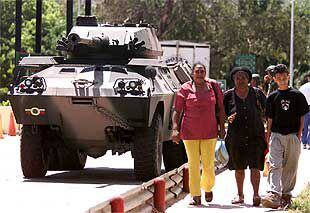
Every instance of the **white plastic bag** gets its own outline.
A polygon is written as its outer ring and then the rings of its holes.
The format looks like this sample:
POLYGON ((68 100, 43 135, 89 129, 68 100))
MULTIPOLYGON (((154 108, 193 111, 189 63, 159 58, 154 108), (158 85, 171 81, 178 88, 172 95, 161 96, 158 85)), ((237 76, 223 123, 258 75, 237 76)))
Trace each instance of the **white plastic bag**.
POLYGON ((229 158, 229 157, 225 144, 224 140, 220 139, 218 139, 216 144, 215 151, 215 160, 216 166, 222 165, 221 166, 221 167, 226 166, 228 162, 229 158))

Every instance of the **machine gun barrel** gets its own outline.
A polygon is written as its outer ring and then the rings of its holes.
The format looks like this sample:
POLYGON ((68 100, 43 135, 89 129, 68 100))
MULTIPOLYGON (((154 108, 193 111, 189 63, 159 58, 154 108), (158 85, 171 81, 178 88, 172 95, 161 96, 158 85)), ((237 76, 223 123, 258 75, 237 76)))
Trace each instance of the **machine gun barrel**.
POLYGON ((69 43, 71 43, 73 45, 78 45, 76 44, 80 43, 88 45, 90 45, 94 42, 93 41, 92 39, 88 39, 82 38, 77 34, 76 33, 72 33, 68 35, 68 39, 69 43))
POLYGON ((82 44, 93 47, 105 46, 109 45, 109 37, 94 37, 90 39, 88 38, 81 38, 78 34, 74 33, 72 33, 68 35, 68 41, 71 45, 72 46, 79 45, 77 44, 82 44))

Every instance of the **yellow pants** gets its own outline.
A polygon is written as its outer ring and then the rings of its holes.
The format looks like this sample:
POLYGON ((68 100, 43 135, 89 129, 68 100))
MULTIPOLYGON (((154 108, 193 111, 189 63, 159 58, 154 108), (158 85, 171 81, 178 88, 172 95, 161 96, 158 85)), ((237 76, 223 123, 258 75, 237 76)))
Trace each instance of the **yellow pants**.
POLYGON ((215 137, 214 139, 200 140, 184 140, 184 142, 188 159, 189 171, 189 184, 190 192, 191 196, 201 196, 201 188, 206 192, 211 192, 215 182, 214 160, 215 158, 215 147, 217 139, 215 137), (200 161, 202 164, 202 178, 200 171, 200 161))

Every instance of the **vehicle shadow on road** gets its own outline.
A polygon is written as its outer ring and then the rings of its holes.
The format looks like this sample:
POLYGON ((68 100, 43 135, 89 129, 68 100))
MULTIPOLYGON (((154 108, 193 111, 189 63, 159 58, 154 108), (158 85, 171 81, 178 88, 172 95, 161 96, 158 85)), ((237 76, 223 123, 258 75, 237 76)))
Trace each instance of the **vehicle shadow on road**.
POLYGON ((25 179, 24 182, 39 182, 62 183, 86 184, 104 184, 111 185, 115 184, 122 185, 138 185, 143 182, 136 180, 134 174, 133 169, 119 169, 104 167, 97 167, 95 168, 87 168, 82 170, 70 171, 49 171, 45 177, 41 178, 37 178, 25 179))

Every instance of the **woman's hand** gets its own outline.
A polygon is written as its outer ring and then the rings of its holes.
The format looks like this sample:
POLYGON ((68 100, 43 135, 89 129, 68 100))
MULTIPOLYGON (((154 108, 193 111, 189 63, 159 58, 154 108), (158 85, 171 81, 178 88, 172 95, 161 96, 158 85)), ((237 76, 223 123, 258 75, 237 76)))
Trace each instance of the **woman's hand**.
POLYGON ((235 120, 237 113, 236 112, 234 113, 227 118, 229 119, 227 119, 229 123, 233 123, 234 119, 235 120))
POLYGON ((224 139, 226 134, 225 128, 221 128, 218 133, 218 135, 220 139, 224 139))
POLYGON ((172 141, 177 144, 179 144, 180 139, 179 132, 178 130, 173 130, 172 137, 172 141))

